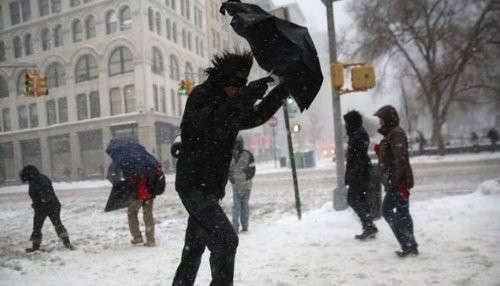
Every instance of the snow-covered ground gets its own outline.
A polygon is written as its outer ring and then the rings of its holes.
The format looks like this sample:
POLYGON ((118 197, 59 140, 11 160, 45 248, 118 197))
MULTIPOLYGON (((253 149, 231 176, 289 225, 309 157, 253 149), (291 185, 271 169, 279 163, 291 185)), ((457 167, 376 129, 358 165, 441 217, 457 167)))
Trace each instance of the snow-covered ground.
MULTIPOLYGON (((483 182, 473 194, 410 202, 414 221, 416 238, 420 246, 420 256, 401 259, 393 253, 399 246, 384 220, 376 221, 379 231, 377 239, 364 242, 354 241, 353 236, 360 231, 359 222, 352 211, 333 211, 331 200, 319 208, 303 213, 300 222, 295 213, 277 213, 271 216, 263 216, 251 222, 250 232, 241 235, 236 260, 235 285, 267 285, 274 286, 319 285, 500 285, 500 179, 483 182)), ((66 250, 59 241, 49 220, 45 223, 42 251, 28 254, 23 250, 30 245, 28 240, 32 225, 32 212, 26 186, 0 188, 0 221, 2 228, 0 235, 0 285, 170 285, 180 257, 186 222, 186 214, 173 194, 163 195, 156 200, 155 215, 158 245, 154 248, 130 245, 125 210, 103 213, 102 209, 109 191, 101 191, 102 187, 109 187, 105 181, 54 184, 63 206, 62 218, 76 247, 75 251, 66 250)), ((429 164, 444 160, 474 160, 490 154, 422 157, 413 160, 429 164)), ((210 273, 207 250, 195 285, 209 285, 210 273)), ((263 165, 258 170, 274 172, 274 164, 263 165)), ((317 168, 329 168, 334 163, 320 163, 317 168)))

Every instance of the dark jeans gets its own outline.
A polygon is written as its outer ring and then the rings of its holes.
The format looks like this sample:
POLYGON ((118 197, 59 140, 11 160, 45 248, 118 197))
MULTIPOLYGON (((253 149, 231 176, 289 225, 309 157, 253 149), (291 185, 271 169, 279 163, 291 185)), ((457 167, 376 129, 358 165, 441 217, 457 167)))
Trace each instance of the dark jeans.
POLYGON ((363 229, 373 226, 373 219, 367 199, 368 199, 366 191, 369 191, 369 184, 362 185, 364 184, 360 184, 358 185, 350 185, 348 190, 347 199, 348 205, 353 209, 360 219, 363 229))
POLYGON ((55 230, 59 237, 64 241, 69 241, 69 236, 66 229, 62 223, 60 217, 60 206, 52 206, 47 208, 34 208, 35 212, 33 222, 33 231, 30 240, 35 244, 40 244, 42 240, 42 228, 45 220, 48 216, 55 228, 55 230))
POLYGON ((234 267, 236 251, 238 244, 238 237, 226 215, 219 204, 217 198, 205 195, 200 189, 195 189, 188 192, 178 192, 179 197, 189 214, 188 223, 185 236, 185 243, 180 264, 177 269, 172 285, 176 286, 183 285, 193 285, 199 268, 202 256, 206 247, 210 250, 211 254, 210 259, 210 263, 212 278, 210 285, 225 286, 233 286, 234 267))
POLYGON ((382 204, 382 214, 392 230, 403 250, 417 248, 418 246, 413 233, 413 222, 409 210, 409 201, 403 198, 396 192, 387 191, 382 204))

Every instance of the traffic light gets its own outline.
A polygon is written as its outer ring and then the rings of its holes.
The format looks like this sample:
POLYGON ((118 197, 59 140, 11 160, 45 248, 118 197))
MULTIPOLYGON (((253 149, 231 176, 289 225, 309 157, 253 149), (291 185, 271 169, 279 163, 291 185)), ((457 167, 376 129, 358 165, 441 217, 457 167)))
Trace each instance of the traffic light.
POLYGON ((195 84, 194 80, 190 79, 187 79, 183 82, 185 82, 186 94, 189 95, 193 89, 195 85, 195 84))
POLYGON ((365 66, 353 67, 351 71, 352 88, 356 91, 364 91, 374 87, 375 85, 375 75, 374 68, 371 66, 366 65, 368 66, 365 66))
POLYGON ((187 94, 187 90, 185 81, 183 80, 181 80, 178 85, 178 94, 181 95, 185 95, 187 94))
POLYGON ((41 74, 37 74, 36 77, 37 77, 36 84, 36 95, 39 96, 44 96, 48 95, 48 89, 46 83, 46 78, 45 76, 41 74))
POLYGON ((30 96, 34 96, 36 86, 36 82, 37 78, 36 79, 36 74, 29 72, 27 72, 25 76, 25 89, 26 95, 30 96))
POLYGON ((339 62, 334 62, 336 63, 331 64, 331 76, 333 77, 332 80, 333 81, 335 90, 340 91, 344 84, 344 69, 343 64, 339 62))

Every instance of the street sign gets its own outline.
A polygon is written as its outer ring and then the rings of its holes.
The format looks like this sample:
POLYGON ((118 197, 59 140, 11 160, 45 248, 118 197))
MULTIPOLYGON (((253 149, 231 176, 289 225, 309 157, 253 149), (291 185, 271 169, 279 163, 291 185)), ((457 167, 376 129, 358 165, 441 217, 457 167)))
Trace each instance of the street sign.
POLYGON ((273 116, 269 119, 268 123, 272 128, 273 126, 273 128, 277 126, 278 122, 278 119, 274 116, 273 116))

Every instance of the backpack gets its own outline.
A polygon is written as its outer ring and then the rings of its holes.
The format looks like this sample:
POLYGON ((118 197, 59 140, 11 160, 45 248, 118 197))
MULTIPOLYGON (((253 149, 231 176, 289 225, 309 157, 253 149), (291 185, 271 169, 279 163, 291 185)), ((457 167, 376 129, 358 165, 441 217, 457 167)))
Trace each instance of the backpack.
POLYGON ((166 180, 165 175, 161 168, 161 166, 158 162, 157 167, 157 169, 153 172, 149 174, 148 175, 147 181, 148 187, 149 192, 153 195, 156 196, 163 194, 166 188, 166 180))

